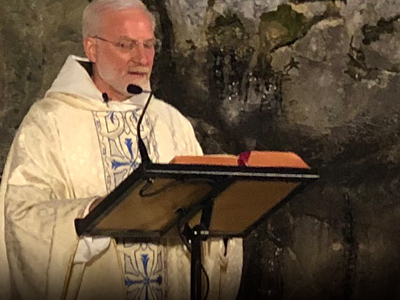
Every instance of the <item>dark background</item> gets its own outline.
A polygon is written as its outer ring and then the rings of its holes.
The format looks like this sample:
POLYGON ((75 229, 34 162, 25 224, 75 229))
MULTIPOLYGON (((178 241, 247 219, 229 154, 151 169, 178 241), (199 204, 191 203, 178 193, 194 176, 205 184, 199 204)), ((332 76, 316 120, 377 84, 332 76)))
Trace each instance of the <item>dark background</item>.
MULTIPOLYGON (((394 0, 301 1, 269 0, 145 0, 146 5, 156 14, 159 26, 156 33, 162 41, 162 51, 157 56, 153 85, 157 96, 174 105, 191 119, 205 153, 237 153, 247 150, 279 150, 296 152, 321 175, 321 179, 276 212, 245 239, 245 262, 240 299, 400 299, 400 237, 399 233, 400 217, 399 191, 400 157, 399 136, 400 5, 394 0)), ((69 54, 82 55, 80 28, 80 17, 87 2, 82 0, 35 0, 13 1, 0 0, 0 156, 0 169, 2 168, 15 131, 32 103, 44 94, 69 54)))

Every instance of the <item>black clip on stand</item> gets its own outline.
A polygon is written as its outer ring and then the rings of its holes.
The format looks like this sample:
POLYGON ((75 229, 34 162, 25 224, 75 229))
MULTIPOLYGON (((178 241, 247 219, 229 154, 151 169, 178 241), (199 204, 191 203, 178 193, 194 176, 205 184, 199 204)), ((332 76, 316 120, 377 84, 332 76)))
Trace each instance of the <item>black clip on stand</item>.
POLYGON ((202 300, 202 264, 201 260, 202 256, 201 246, 201 242, 207 240, 209 232, 201 224, 195 226, 188 232, 187 237, 188 241, 190 241, 191 245, 191 300, 202 300))
MULTIPOLYGON (((202 241, 206 241, 209 236, 209 229, 213 207, 214 199, 209 199, 202 210, 201 223, 190 228, 188 224, 186 224, 183 234, 186 238, 191 244, 191 300, 202 300, 202 253, 201 249, 202 245, 202 241)), ((207 282, 208 290, 210 282, 207 282)), ((207 298, 208 291, 204 298, 208 299, 207 298)))

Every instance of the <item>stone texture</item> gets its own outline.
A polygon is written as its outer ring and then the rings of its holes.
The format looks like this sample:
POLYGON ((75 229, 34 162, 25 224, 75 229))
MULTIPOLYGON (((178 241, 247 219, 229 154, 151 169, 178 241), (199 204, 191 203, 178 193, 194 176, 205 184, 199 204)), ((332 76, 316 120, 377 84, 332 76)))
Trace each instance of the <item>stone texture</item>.
MULTIPOLYGON (((400 295, 397 280, 400 274, 398 265, 400 242, 397 230, 400 224, 399 187, 400 178, 399 113, 398 96, 400 92, 400 7, 397 0, 304 1, 300 0, 199 0, 145 0, 146 4, 154 11, 160 25, 157 32, 163 43, 161 52, 157 57, 153 78, 156 95, 170 102, 191 118, 205 153, 238 153, 245 150, 288 150, 298 153, 321 174, 321 179, 272 214, 245 239, 245 265, 239 299, 399 299, 400 295)), ((69 53, 81 55, 80 15, 85 5, 85 1, 10 1, 0 0, 0 87, 3 93, 0 103, 0 165, 4 160, 16 128, 34 100, 43 95, 69 53)))
POLYGON ((80 43, 80 24, 79 17, 85 4, 80 1, 8 1, 2 0, 0 8, 1 19, 0 24, 0 37, 1 41, 0 54, 0 67, 2 71, 0 75, 0 87, 3 92, 0 107, 0 129, 3 134, 0 143, 0 165, 3 166, 10 145, 16 129, 31 105, 36 99, 40 98, 49 87, 69 53, 82 54, 80 43))

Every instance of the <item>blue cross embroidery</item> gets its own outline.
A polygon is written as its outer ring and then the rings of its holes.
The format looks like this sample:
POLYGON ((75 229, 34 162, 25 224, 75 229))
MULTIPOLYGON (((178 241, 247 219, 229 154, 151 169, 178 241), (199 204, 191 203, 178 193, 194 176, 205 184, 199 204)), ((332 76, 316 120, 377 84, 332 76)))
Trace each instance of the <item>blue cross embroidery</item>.
POLYGON ((149 260, 148 254, 142 254, 141 256, 141 260, 143 264, 145 275, 144 273, 143 279, 139 280, 131 280, 127 276, 125 280, 125 284, 128 288, 133 285, 144 285, 145 289, 146 289, 145 296, 145 300, 149 300, 149 287, 151 290, 151 284, 153 283, 157 283, 160 287, 162 283, 162 276, 160 275, 157 277, 152 278, 152 273, 150 270, 150 275, 147 269, 149 260))
POLYGON ((137 163, 133 158, 133 151, 132 147, 133 143, 132 144, 132 139, 128 138, 125 139, 125 144, 129 152, 130 156, 128 161, 118 161, 114 159, 112 161, 112 168, 115 170, 123 166, 128 166, 131 168, 136 168, 138 164, 137 163))

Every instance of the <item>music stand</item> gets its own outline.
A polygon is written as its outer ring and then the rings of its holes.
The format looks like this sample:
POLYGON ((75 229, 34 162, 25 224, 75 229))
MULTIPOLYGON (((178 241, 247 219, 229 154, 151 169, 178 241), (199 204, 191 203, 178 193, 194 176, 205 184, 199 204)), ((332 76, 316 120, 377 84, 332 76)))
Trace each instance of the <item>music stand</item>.
POLYGON ((164 238, 182 237, 182 226, 186 223, 186 237, 191 240, 191 300, 201 299, 201 241, 211 237, 231 238, 236 237, 244 237, 260 222, 319 176, 313 170, 302 168, 279 168, 236 166, 169 164, 148 164, 145 168, 142 164, 84 218, 75 220, 76 230, 79 236, 109 236, 115 238, 129 238, 136 242, 160 242, 164 238))

